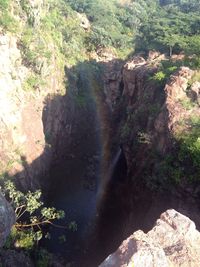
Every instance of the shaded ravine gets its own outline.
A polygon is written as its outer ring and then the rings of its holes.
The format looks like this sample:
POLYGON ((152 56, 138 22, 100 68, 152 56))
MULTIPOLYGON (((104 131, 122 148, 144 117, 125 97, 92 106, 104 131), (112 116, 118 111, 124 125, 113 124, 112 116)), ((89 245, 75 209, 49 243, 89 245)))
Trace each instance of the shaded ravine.
POLYGON ((57 159, 52 165, 50 169, 50 191, 48 196, 50 204, 58 209, 64 210, 66 214, 66 218, 63 224, 68 224, 73 221, 77 224, 77 230, 73 231, 53 228, 51 232, 51 239, 46 245, 50 251, 60 254, 69 261, 75 261, 82 254, 85 241, 92 230, 96 214, 96 210, 97 194, 100 175, 102 151, 101 128, 97 105, 90 82, 90 78, 88 70, 84 65, 84 69, 80 68, 78 73, 78 77, 75 82, 73 78, 69 77, 70 85, 66 99, 68 105, 71 106, 71 112, 66 113, 66 125, 70 125, 70 132, 69 136, 70 140, 67 146, 64 146, 60 156, 58 151, 57 159), (60 236, 65 236, 64 242, 59 242, 60 236))
MULTIPOLYGON (((102 84, 96 82, 88 63, 84 63, 71 70, 75 78, 68 76, 70 86, 65 99, 67 109, 64 121, 64 127, 68 129, 68 134, 59 136, 57 142, 62 143, 55 153, 55 157, 50 170, 50 183, 49 204, 66 211, 66 224, 74 220, 77 224, 77 232, 52 228, 52 240, 47 244, 48 250, 62 255, 75 267, 96 267, 111 253, 116 250, 122 241, 135 231, 139 229, 146 231, 150 230, 156 220, 162 212, 169 208, 173 208, 190 217, 196 222, 200 221, 198 214, 199 209, 192 199, 183 199, 172 192, 154 192, 148 188, 144 182, 138 178, 133 181, 134 173, 138 173, 138 166, 129 171, 122 146, 115 141, 117 133, 113 131, 113 126, 109 116, 109 109, 104 101, 103 89, 100 93, 102 84), (60 235, 65 235, 66 242, 59 241, 60 235)), ((148 145, 144 143, 143 148, 148 145)))
MULTIPOLYGON (((74 267, 97 267, 108 255, 116 250, 122 241, 135 231, 139 229, 146 231, 150 230, 156 220, 162 212, 169 208, 174 208, 192 219, 195 223, 200 222, 198 204, 195 199, 174 195, 170 191, 152 192, 141 179, 138 170, 141 164, 145 163, 145 157, 138 160, 131 170, 128 165, 126 148, 123 144, 119 144, 118 135, 120 116, 124 116, 126 102, 117 107, 118 111, 114 117, 110 111, 101 79, 98 80, 99 70, 93 72, 94 62, 84 62, 65 72, 69 83, 67 94, 63 96, 50 96, 43 111, 43 125, 47 144, 42 155, 29 165, 24 158, 23 163, 24 170, 17 175, 18 180, 22 177, 26 176, 30 168, 37 169, 40 164, 44 162, 50 150, 52 157, 51 166, 48 173, 42 177, 38 177, 44 195, 49 197, 45 205, 65 210, 67 218, 61 224, 67 224, 72 221, 77 222, 77 231, 73 232, 65 229, 51 228, 52 239, 42 244, 50 251, 63 257, 74 267), (58 238, 64 235, 65 238, 58 238)), ((147 144, 142 144, 142 149, 146 148, 147 144)), ((123 98, 122 91, 118 98, 123 98)), ((109 76, 109 71, 104 70, 109 76)), ((96 63, 95 68, 100 66, 96 63)))
MULTIPOLYGON (((113 141, 115 138, 109 115, 110 111, 105 101, 105 97, 103 91, 103 83, 98 72, 94 71, 94 67, 93 62, 79 65, 77 69, 66 72, 70 85, 65 99, 67 111, 64 123, 70 130, 67 136, 68 140, 63 140, 63 146, 60 146, 60 150, 55 151, 55 159, 52 164, 50 169, 49 176, 51 183, 48 192, 49 205, 64 210, 66 214, 66 219, 61 223, 68 224, 72 221, 77 224, 77 231, 72 231, 56 228, 51 228, 51 239, 44 244, 50 252, 59 254, 73 264, 73 266, 81 266, 87 264, 89 255, 90 247, 97 236, 101 240, 103 236, 99 237, 97 231, 102 205, 108 185, 114 183, 119 182, 123 184, 126 177, 126 161, 122 149, 117 145, 113 148, 113 141)), ((92 251, 94 258, 95 265, 98 263, 99 254, 102 260, 102 256, 101 247, 96 251, 92 251)), ((113 219, 119 221, 120 228, 122 224, 122 218, 117 216, 113 219)), ((115 206, 115 212, 122 207, 120 206, 115 206)), ((112 219, 109 215, 105 220, 112 221, 112 219)), ((120 234, 118 227, 113 229, 120 234)), ((104 250, 103 257, 106 255, 104 250)))

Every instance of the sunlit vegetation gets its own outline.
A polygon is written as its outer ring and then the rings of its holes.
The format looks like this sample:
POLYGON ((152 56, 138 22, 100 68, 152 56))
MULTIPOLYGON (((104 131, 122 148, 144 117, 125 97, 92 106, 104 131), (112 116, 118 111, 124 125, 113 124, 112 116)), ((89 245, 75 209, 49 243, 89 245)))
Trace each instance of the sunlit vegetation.
POLYGON ((48 239, 49 233, 45 232, 43 227, 46 225, 51 225, 57 227, 65 227, 55 224, 54 221, 64 218, 65 215, 63 211, 59 211, 52 207, 45 207, 43 202, 41 200, 42 194, 40 190, 34 192, 28 191, 27 193, 23 193, 15 188, 14 183, 8 180, 3 185, 1 189, 8 200, 11 204, 15 211, 16 222, 8 239, 5 246, 9 248, 14 247, 29 249, 32 249, 44 236, 48 239))
POLYGON ((190 54, 199 54, 199 38, 200 34, 199 27, 200 22, 199 15, 200 6, 199 1, 195 0, 187 1, 182 0, 178 1, 168 0, 170 1, 156 1, 148 0, 146 1, 149 5, 149 16, 144 18, 141 24, 140 31, 138 38, 138 49, 141 50, 142 46, 144 50, 155 49, 160 50, 166 52, 171 56, 173 52, 177 52, 184 51, 190 54))

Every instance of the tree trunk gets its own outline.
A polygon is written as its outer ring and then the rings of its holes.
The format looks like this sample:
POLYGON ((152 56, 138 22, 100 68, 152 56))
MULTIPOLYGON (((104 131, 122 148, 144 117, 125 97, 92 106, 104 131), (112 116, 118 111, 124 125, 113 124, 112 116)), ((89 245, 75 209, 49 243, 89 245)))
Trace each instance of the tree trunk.
POLYGON ((172 56, 173 50, 172 46, 168 47, 170 48, 170 58, 172 56))

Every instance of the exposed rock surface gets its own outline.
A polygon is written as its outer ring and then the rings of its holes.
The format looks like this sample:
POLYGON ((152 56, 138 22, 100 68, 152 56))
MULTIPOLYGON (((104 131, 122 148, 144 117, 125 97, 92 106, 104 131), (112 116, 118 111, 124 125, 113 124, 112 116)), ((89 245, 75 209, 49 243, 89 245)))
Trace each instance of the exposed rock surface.
POLYGON ((83 29, 88 30, 89 30, 91 26, 90 22, 87 17, 86 14, 82 13, 78 13, 77 11, 77 15, 80 21, 80 25, 83 29))
POLYGON ((197 81, 192 84, 190 92, 189 91, 189 96, 190 96, 192 101, 197 102, 200 107, 200 82, 197 81))
POLYGON ((116 252, 110 255, 99 267, 132 267, 130 266, 139 267, 186 267, 196 267, 200 265, 199 254, 200 256, 200 234, 196 229, 194 222, 187 217, 174 210, 168 210, 162 214, 151 231, 146 234, 140 230, 136 232, 124 241, 116 252))
POLYGON ((40 120, 41 112, 41 101, 35 101, 34 96, 28 93, 23 90, 23 84, 28 77, 29 70, 24 66, 23 67, 20 51, 17 47, 17 38, 7 35, 0 35, 0 55, 1 59, 0 66, 0 103, 1 107, 0 118, 0 141, 1 139, 0 149, 1 171, 10 171, 12 168, 12 172, 15 173, 15 167, 17 171, 22 170, 19 163, 20 157, 24 155, 26 158, 27 163, 31 163, 36 158, 42 154, 45 142, 44 138, 42 121, 40 120), (13 161, 13 166, 8 168, 7 167, 9 161, 13 161), (36 140, 40 140, 40 145, 35 145, 36 140), (32 127, 33 121, 34 123, 34 127, 32 127))
POLYGON ((0 192, 0 247, 4 245, 6 239, 10 232, 11 228, 15 222, 15 215, 14 211, 11 206, 6 200, 0 192))
MULTIPOLYGON (((159 67, 159 62, 152 62, 143 60, 137 57, 133 59, 121 69, 116 67, 113 63, 107 66, 104 77, 105 81, 104 93, 111 110, 111 116, 116 128, 115 134, 118 135, 119 145, 122 149, 126 158, 127 170, 120 181, 113 177, 107 189, 105 203, 102 217, 112 216, 114 223, 108 224, 99 230, 99 239, 106 232, 114 245, 102 241, 100 249, 107 246, 107 251, 115 250, 119 245, 122 240, 138 229, 149 231, 152 227, 154 222, 163 211, 173 208, 193 219, 199 228, 199 190, 198 183, 189 183, 186 177, 181 172, 180 183, 175 183, 174 173, 177 153, 179 149, 176 135, 183 130, 187 130, 189 123, 190 115, 194 114, 198 116, 200 109, 195 103, 191 103, 188 95, 188 91, 194 72, 190 69, 186 67, 179 68, 161 82, 155 79, 156 75, 154 75, 163 69, 159 67), (189 103, 189 109, 185 104, 189 103), (169 162, 166 161, 170 158, 169 162)), ((160 253, 159 248, 153 251, 156 255, 160 253)), ((104 226, 106 222, 102 219, 103 222, 98 223, 104 226)), ((143 267, 149 266, 143 263, 143 267)), ((160 256, 164 257, 163 251, 160 256)), ((105 248, 102 255, 106 250, 105 248)))
MULTIPOLYGON (((189 82, 194 72, 187 67, 181 67, 176 71, 167 79, 165 84, 153 81, 152 77, 159 71, 158 66, 158 62, 150 61, 145 61, 142 57, 138 56, 127 62, 120 71, 119 67, 116 71, 116 64, 108 64, 105 75, 105 83, 104 90, 107 102, 114 114, 114 118, 118 118, 118 123, 120 138, 125 152, 128 165, 130 169, 134 169, 136 164, 140 162, 140 166, 134 174, 135 177, 140 177, 143 169, 146 165, 144 158, 150 163, 152 159, 149 159, 150 150, 163 156, 170 152, 174 146, 174 136, 179 130, 181 121, 186 120, 190 115, 192 109, 195 114, 200 114, 198 107, 185 108, 184 102, 189 102, 191 98, 188 94, 187 90, 189 82)), ((193 100, 198 102, 199 88, 198 82, 191 86, 191 92, 193 100)))
POLYGON ((26 90, 25 87, 28 80, 31 76, 31 69, 25 66, 21 55, 21 51, 18 44, 18 38, 10 34, 0 35, 0 104, 1 108, 0 115, 0 174, 7 172, 10 175, 18 174, 18 182, 25 188, 29 187, 33 189, 38 185, 37 178, 44 174, 49 167, 51 160, 56 141, 58 145, 57 136, 58 132, 66 133, 62 130, 64 117, 63 113, 64 107, 64 97, 59 96, 60 91, 63 87, 63 76, 56 67, 56 58, 52 55, 51 63, 47 66, 43 61, 41 72, 41 77, 46 83, 45 88, 38 87, 33 89, 26 90), (52 101, 53 96, 58 95, 56 101, 52 101))

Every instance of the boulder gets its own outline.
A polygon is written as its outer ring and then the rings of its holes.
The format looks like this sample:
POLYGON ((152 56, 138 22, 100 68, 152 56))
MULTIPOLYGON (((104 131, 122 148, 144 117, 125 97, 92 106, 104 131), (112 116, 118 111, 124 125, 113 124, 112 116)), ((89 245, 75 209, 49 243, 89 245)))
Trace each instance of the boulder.
POLYGON ((124 67, 126 70, 132 70, 137 66, 145 65, 146 64, 146 60, 142 57, 140 56, 136 56, 134 57, 133 57, 131 61, 127 62, 124 67))
POLYGON ((107 258, 99 267, 146 267, 195 267, 200 266, 200 261, 199 257, 200 253, 200 233, 196 229, 194 222, 187 217, 172 209, 163 213, 157 221, 153 229, 146 234, 140 230, 136 232, 124 241, 120 246, 117 251, 107 257, 107 258))
POLYGON ((11 228, 15 222, 15 215, 14 211, 11 206, 6 200, 2 194, 0 192, 0 246, 1 248, 4 244, 7 237, 10 233, 11 228))
POLYGON ((189 96, 193 102, 199 103, 197 104, 200 105, 200 82, 197 81, 193 83, 189 92, 189 96))
POLYGON ((78 13, 77 11, 77 15, 80 21, 80 25, 84 30, 88 30, 92 27, 91 26, 90 22, 87 17, 84 13, 78 13))
POLYGON ((160 56, 160 52, 154 50, 150 50, 148 55, 148 59, 149 61, 154 60, 160 56))

